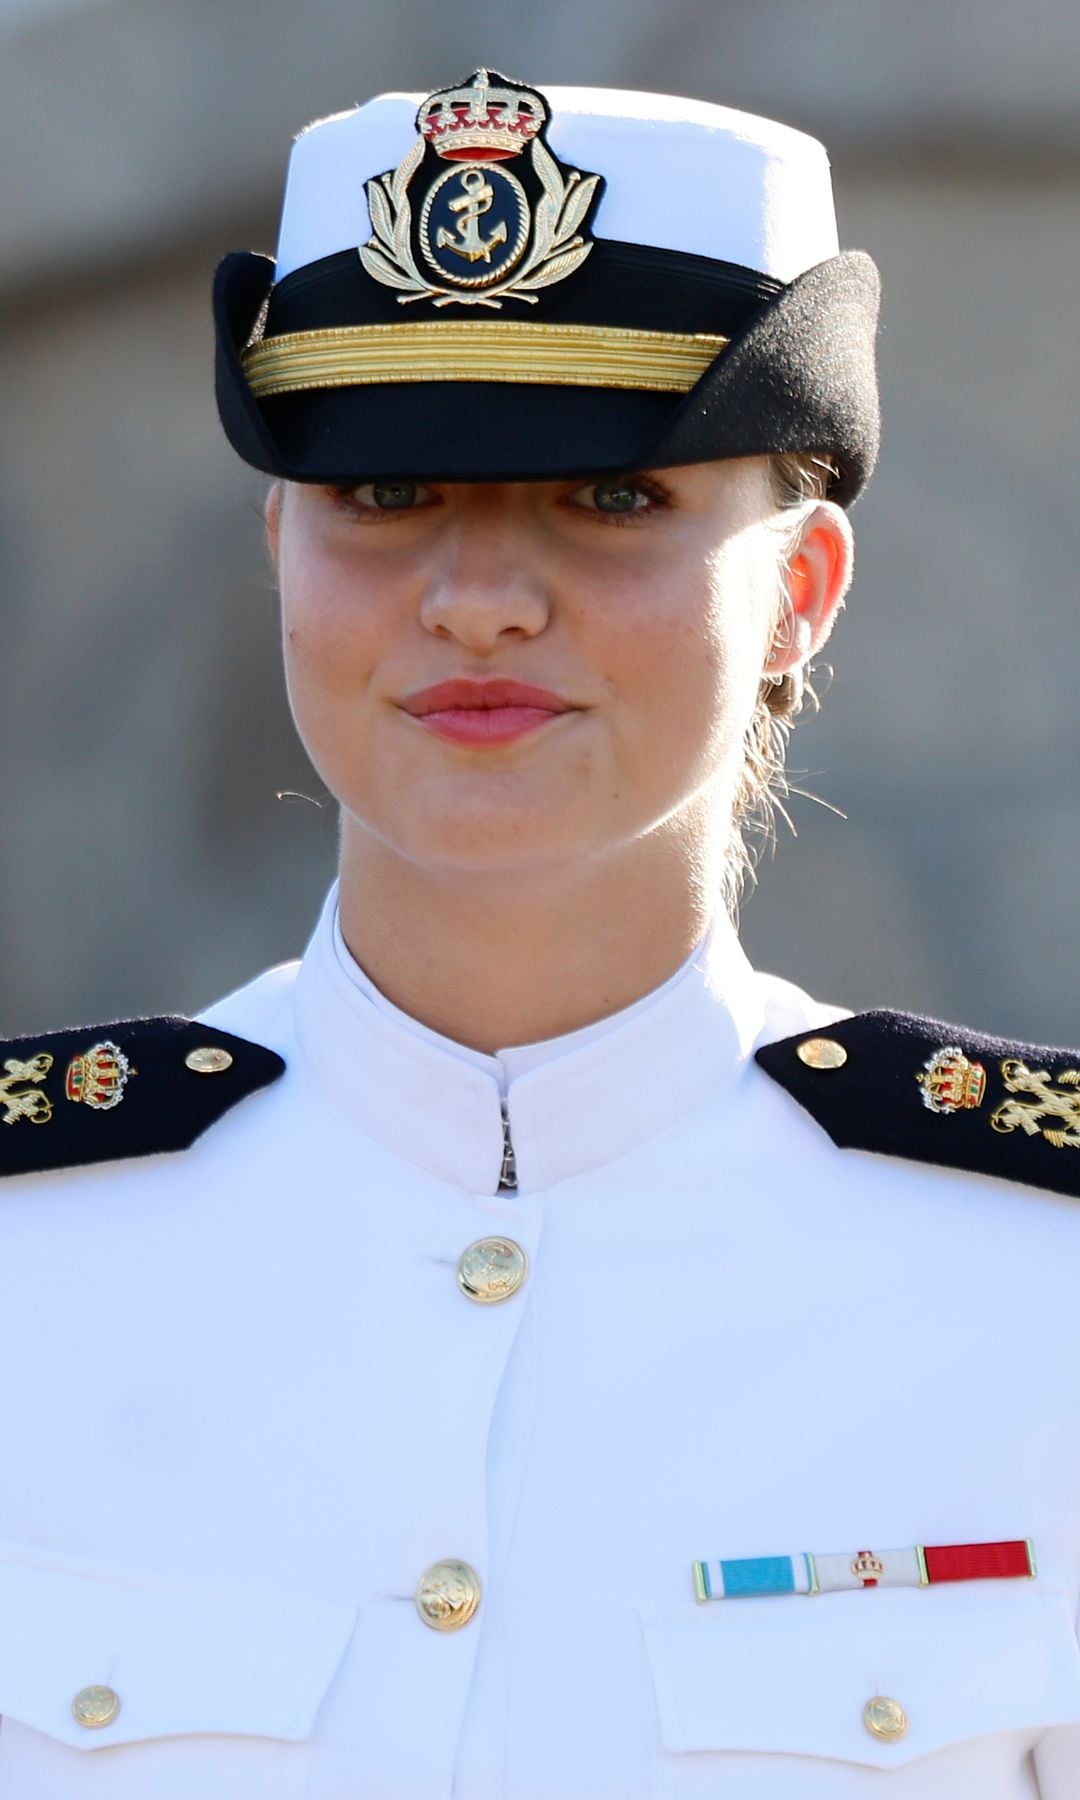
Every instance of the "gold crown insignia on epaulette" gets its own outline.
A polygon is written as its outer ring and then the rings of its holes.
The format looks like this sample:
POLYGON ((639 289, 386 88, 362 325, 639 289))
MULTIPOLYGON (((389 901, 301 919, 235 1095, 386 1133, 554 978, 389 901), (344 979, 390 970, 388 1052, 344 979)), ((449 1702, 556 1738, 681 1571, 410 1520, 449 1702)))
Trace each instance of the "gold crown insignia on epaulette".
POLYGON ((983 1065, 967 1058, 958 1046, 945 1046, 929 1058, 915 1077, 922 1089, 923 1103, 930 1111, 943 1114, 978 1108, 984 1096, 986 1087, 986 1071, 983 1065))
POLYGON ((69 1062, 65 1078, 65 1095, 68 1100, 83 1103, 95 1110, 110 1110, 121 1102, 128 1078, 137 1073, 122 1050, 113 1042, 106 1040, 92 1046, 69 1062))

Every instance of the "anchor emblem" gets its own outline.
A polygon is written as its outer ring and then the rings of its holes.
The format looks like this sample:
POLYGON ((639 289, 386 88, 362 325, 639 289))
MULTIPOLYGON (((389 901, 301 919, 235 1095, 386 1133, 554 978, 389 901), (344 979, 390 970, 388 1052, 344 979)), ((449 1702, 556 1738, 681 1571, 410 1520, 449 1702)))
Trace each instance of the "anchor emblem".
POLYGON ((990 1123, 995 1131, 1007 1134, 1018 1128, 1028 1136, 1040 1135, 1055 1148, 1080 1147, 1080 1071, 1066 1069, 1053 1078, 1061 1085, 1055 1088, 1047 1070, 1032 1071, 1021 1059, 1009 1058, 1001 1063, 1001 1072, 1006 1090, 1013 1095, 1026 1093, 1034 1097, 1028 1100, 1013 1098, 1002 1103, 991 1116, 990 1123), (1042 1122, 1048 1118, 1058 1120, 1061 1124, 1055 1127, 1042 1122))
POLYGON ((52 1101, 35 1085, 14 1091, 17 1082, 36 1084, 42 1083, 54 1064, 52 1056, 46 1053, 39 1053, 25 1061, 9 1059, 3 1064, 5 1073, 0 1076, 0 1103, 4 1108, 1 1123, 12 1124, 23 1118, 35 1124, 47 1123, 51 1118, 53 1113, 52 1101))
POLYGON ((436 239, 437 247, 448 249, 471 263, 481 260, 489 263, 493 249, 508 239, 507 221, 500 220, 487 240, 480 236, 478 220, 492 209, 495 192, 480 168, 468 168, 459 175, 464 194, 449 202, 449 211, 459 216, 456 229, 460 242, 456 241, 454 233, 444 227, 439 229, 436 239))

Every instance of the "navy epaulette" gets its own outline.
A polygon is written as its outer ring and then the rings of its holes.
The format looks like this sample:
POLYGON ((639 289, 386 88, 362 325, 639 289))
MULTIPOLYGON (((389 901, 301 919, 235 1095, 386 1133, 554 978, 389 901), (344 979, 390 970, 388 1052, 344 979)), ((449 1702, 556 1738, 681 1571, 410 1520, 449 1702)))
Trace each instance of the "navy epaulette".
POLYGON ((182 1017, 158 1017, 71 1029, 0 1043, 0 1177, 185 1149, 245 1096, 277 1079, 285 1069, 283 1058, 263 1046, 182 1017))
POLYGON ((755 1055, 760 1066, 806 1109, 839 1147, 860 1149, 985 1174, 1080 1198, 1080 1153, 1080 1109, 1080 1052, 1008 1041, 904 1013, 874 1010, 762 1047, 755 1055))

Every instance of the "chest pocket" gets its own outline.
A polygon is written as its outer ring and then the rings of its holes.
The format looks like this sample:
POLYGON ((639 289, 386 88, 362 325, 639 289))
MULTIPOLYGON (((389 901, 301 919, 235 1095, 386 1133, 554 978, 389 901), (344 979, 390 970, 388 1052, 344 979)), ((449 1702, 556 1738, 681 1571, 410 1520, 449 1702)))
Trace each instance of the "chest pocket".
MULTIPOLYGON (((875 1771, 908 1771, 910 1780, 889 1784, 889 1794, 1024 1793, 1022 1770, 1030 1748, 1048 1728, 1080 1721, 1080 1657, 1069 1604, 1060 1592, 1020 1581, 778 1599, 720 1601, 644 1619, 664 1755, 658 1794, 668 1796, 710 1792, 698 1753, 719 1752, 819 1759, 875 1771), (873 1715, 889 1735, 874 1735, 863 1713, 876 1696, 895 1703, 873 1715), (985 1782, 986 1743, 996 1737, 990 1758, 1000 1785, 985 1782), (940 1787, 933 1777, 935 1753, 943 1753, 940 1787), (978 1779, 961 1790, 958 1779, 975 1771, 978 1779), (1010 1747, 999 1734, 1016 1734, 1010 1747)), ((807 1778, 802 1760, 789 1776, 793 1795, 807 1778)), ((777 1762, 769 1795, 788 1793, 777 1762)), ((849 1781, 836 1791, 863 1792, 849 1781)))
POLYGON ((0 1795, 5 1800, 74 1800, 95 1794, 118 1800, 246 1800, 303 1800, 307 1776, 307 1738, 354 1627, 353 1610, 232 1594, 200 1586, 160 1584, 2 1547, 0 1553, 0 1795), (102 1724, 78 1723, 72 1704, 89 1689, 80 1710, 102 1724))

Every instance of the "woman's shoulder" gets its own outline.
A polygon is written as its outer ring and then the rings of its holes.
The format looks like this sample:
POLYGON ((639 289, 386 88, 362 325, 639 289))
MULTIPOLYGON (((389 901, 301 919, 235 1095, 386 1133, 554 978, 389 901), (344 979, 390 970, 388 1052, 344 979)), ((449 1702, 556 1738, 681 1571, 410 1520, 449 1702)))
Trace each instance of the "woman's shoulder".
POLYGON ((292 992, 300 966, 297 959, 273 967, 198 1012, 195 1017, 203 1024, 233 1031, 258 1040, 286 1055, 290 1029, 292 992))
POLYGON ((810 1115, 840 1149, 867 1151, 977 1173, 1080 1198, 1080 1156, 1068 1154, 1080 1149, 1080 1050, 1000 1037, 917 1014, 883 1009, 854 1014, 816 1004, 786 983, 776 983, 768 1025, 756 1052, 757 1065, 810 1115))
POLYGON ((851 1009, 815 998, 793 982, 769 973, 757 972, 755 977, 760 995, 763 1027, 758 1041, 766 1044, 805 1031, 823 1028, 837 1021, 851 1016, 851 1009))

